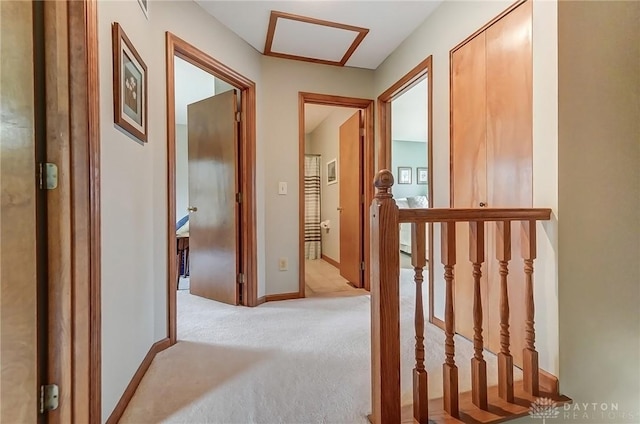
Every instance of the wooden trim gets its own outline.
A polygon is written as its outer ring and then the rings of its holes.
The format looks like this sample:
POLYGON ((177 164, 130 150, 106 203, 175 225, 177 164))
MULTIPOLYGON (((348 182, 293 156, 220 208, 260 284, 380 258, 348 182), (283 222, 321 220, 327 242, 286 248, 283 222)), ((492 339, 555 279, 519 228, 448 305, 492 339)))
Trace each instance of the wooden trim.
POLYGON ((177 324, 176 307, 176 294, 174 277, 176 273, 175 212, 175 133, 174 56, 179 57, 235 87, 241 91, 241 109, 242 119, 240 135, 240 155, 239 159, 241 171, 240 189, 243 195, 243 200, 240 221, 242 232, 241 272, 245 273, 246 283, 243 287, 243 304, 247 306, 258 306, 257 287, 257 257, 255 172, 256 160, 255 155, 256 133, 256 90, 255 83, 202 51, 171 33, 166 31, 166 71, 168 190, 168 267, 167 285, 168 295, 168 336, 173 345, 176 341, 177 324))
POLYGON ((463 46, 477 36, 515 9, 527 1, 528 0, 518 0, 506 9, 498 15, 492 19, 461 42, 453 48, 450 52, 450 56, 457 50, 463 46))
POLYGON ((108 424, 117 424, 121 418, 129 403, 133 397, 139 385, 150 366, 153 360, 158 353, 170 347, 172 344, 169 338, 165 338, 152 345, 142 362, 136 371, 117 404, 106 422, 108 424))
MULTIPOLYGON (((367 184, 367 181, 373 182, 375 176, 374 163, 375 146, 374 133, 374 101, 370 99, 357 98, 304 92, 299 92, 299 103, 298 107, 299 123, 299 182, 304 181, 304 169, 305 135, 304 131, 305 117, 304 104, 311 104, 346 107, 362 109, 365 130, 364 149, 363 155, 364 159, 363 167, 364 177, 364 205, 370 205, 374 197, 374 188, 372 184, 367 184)), ((300 183, 299 188, 299 297, 305 297, 304 226, 304 184, 300 183)), ((363 240, 364 246, 363 253, 365 265, 364 278, 364 289, 370 290, 369 276, 370 272, 370 231, 370 219, 366 206, 363 210, 363 240)))
POLYGON ((339 269, 340 265, 341 264, 337 261, 323 254, 321 254, 321 259, 327 262, 335 267, 339 269))
POLYGON ((542 220, 550 220, 551 216, 551 209, 547 208, 429 208, 427 209, 400 209, 400 222, 438 222, 497 221, 519 221, 542 220))
POLYGON ((256 306, 258 306, 266 302, 267 301, 266 296, 262 296, 257 299, 256 306))
POLYGON ((550 373, 542 369, 538 369, 539 386, 542 391, 550 393, 554 395, 559 396, 560 394, 559 381, 557 377, 550 373))
MULTIPOLYGON (((428 164, 428 203, 431 208, 434 200, 433 189, 433 93, 433 61, 432 56, 428 56, 379 96, 377 100, 378 110, 380 142, 378 153, 378 169, 391 169, 391 155, 392 143, 391 136, 392 115, 391 102, 414 86, 426 76, 428 88, 427 105, 427 112, 428 164)), ((428 254, 429 268, 428 276, 429 306, 429 322, 444 330, 444 322, 434 316, 434 274, 433 253, 434 247, 433 232, 434 228, 433 224, 429 224, 428 254)))
MULTIPOLYGON (((97 0, 69 1, 55 5, 47 3, 48 13, 46 19, 56 19, 46 25, 66 26, 66 33, 62 30, 58 33, 59 39, 52 41, 58 50, 55 58, 58 70, 68 67, 57 83, 57 95, 61 116, 68 116, 68 123, 59 122, 59 129, 67 128, 68 146, 64 147, 64 131, 50 135, 50 149, 59 149, 61 184, 67 184, 66 188, 60 187, 58 206, 48 210, 49 215, 57 214, 70 225, 57 235, 66 239, 66 245, 51 246, 52 255, 57 255, 61 265, 69 269, 66 280, 59 275, 50 275, 50 291, 66 292, 65 300, 52 305, 51 320, 58 320, 61 325, 51 338, 52 361, 63 360, 59 368, 52 368, 50 377, 70 382, 62 399, 68 402, 68 407, 62 406, 57 414, 50 414, 51 422, 102 422, 101 339, 101 306, 100 159, 100 111, 97 0), (67 333, 68 339, 62 337, 67 333)), ((47 120, 60 119, 56 114, 47 120)))
POLYGON ((370 29, 354 26, 293 14, 275 11, 271 11, 264 51, 264 55, 283 58, 311 62, 315 63, 339 66, 344 66, 368 33, 370 29), (341 59, 340 61, 334 61, 309 57, 276 52, 272 51, 273 41, 277 24, 279 18, 291 20, 350 31, 357 33, 356 37, 341 59))
POLYGON ((289 292, 291 293, 274 294, 265 296, 265 301, 267 302, 276 301, 289 300, 302 298, 305 297, 298 292, 289 292))

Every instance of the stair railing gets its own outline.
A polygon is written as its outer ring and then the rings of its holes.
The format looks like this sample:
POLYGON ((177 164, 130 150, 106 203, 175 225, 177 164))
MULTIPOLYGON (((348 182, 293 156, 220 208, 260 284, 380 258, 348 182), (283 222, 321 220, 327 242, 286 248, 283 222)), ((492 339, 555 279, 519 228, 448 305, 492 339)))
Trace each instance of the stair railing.
POLYGON ((535 346, 533 277, 533 261, 536 256, 536 221, 550 220, 551 210, 542 208, 512 209, 501 208, 461 209, 432 208, 426 209, 398 209, 392 196, 393 176, 389 170, 379 171, 374 183, 377 192, 371 206, 371 265, 372 339, 372 410, 371 421, 376 424, 401 423, 399 272, 399 223, 412 223, 412 263, 415 273, 415 367, 413 371, 413 421, 422 424, 429 423, 428 376, 425 365, 425 347, 424 343, 425 321, 423 307, 423 271, 426 265, 426 223, 439 223, 441 227, 441 261, 444 266, 445 296, 444 320, 445 332, 445 360, 443 366, 443 410, 451 417, 460 418, 458 379, 458 368, 455 361, 454 268, 456 264, 456 223, 469 225, 469 258, 473 268, 473 339, 474 355, 471 361, 472 401, 474 406, 485 411, 489 409, 486 364, 484 357, 482 302, 480 284, 485 256, 485 222, 496 222, 496 258, 499 263, 500 287, 500 350, 498 354, 498 397, 507 402, 514 403, 513 359, 510 350, 508 279, 511 256, 511 221, 521 221, 522 256, 524 260, 526 307, 525 346, 523 352, 523 390, 534 398, 539 395, 539 379, 538 356, 535 346))

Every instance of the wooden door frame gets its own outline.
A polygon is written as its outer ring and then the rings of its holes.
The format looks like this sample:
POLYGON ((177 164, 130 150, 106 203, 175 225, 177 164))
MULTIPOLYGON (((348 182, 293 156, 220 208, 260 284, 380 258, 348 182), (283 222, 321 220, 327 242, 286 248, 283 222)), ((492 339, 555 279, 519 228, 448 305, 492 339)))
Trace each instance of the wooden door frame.
MULTIPOLYGON (((391 102, 414 86, 426 76, 428 89, 427 110, 428 176, 429 180, 428 189, 428 197, 429 207, 433 207, 433 104, 432 100, 433 94, 433 75, 432 56, 428 56, 379 96, 377 100, 379 124, 379 137, 380 141, 378 155, 378 164, 381 169, 391 169, 391 158, 392 142, 391 125, 392 119, 391 102)), ((444 322, 434 316, 434 281, 433 250, 434 246, 433 239, 433 224, 430 223, 428 244, 429 252, 429 321, 444 330, 444 322)))
POLYGON ((364 289, 370 290, 369 272, 370 268, 370 251, 368 247, 370 243, 370 221, 367 207, 371 204, 374 196, 373 180, 375 176, 374 159, 375 150, 374 145, 374 101, 370 99, 359 98, 303 92, 299 92, 299 231, 299 291, 297 295, 300 299, 305 297, 304 218, 305 209, 304 196, 304 164, 305 142, 305 104, 345 107, 363 110, 364 135, 363 162, 364 199, 363 218, 363 259, 365 264, 364 277, 364 289))
POLYGON ((46 83, 47 160, 59 165, 59 187, 49 192, 47 197, 48 233, 48 300, 49 336, 48 381, 60 385, 60 407, 47 415, 48 422, 102 422, 101 387, 101 265, 100 151, 99 64, 97 0, 44 2, 46 83))
POLYGON ((242 231, 240 243, 242 247, 241 257, 245 279, 242 289, 243 304, 247 306, 257 306, 257 250, 256 227, 255 182, 256 100, 255 83, 215 59, 206 53, 171 33, 166 31, 166 40, 167 153, 168 177, 168 225, 167 230, 168 248, 167 285, 168 307, 168 336, 172 345, 177 342, 176 285, 175 277, 177 273, 175 233, 176 211, 176 197, 175 108, 175 82, 174 57, 178 57, 237 88, 241 93, 240 157, 239 156, 240 188, 242 195, 242 209, 240 219, 242 231))

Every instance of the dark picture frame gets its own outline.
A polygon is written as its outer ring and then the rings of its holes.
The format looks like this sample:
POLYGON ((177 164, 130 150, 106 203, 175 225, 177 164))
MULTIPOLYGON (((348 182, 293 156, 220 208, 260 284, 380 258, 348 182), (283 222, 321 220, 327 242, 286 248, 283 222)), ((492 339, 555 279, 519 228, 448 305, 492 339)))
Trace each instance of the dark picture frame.
POLYGON ((428 182, 428 168, 426 167, 417 167, 416 170, 416 183, 419 184, 426 185, 428 182))
POLYGON ((147 85, 148 78, 146 65, 120 25, 116 22, 112 24, 113 88, 114 123, 140 141, 146 143, 148 138, 147 130, 148 126, 147 85))
POLYGON ((412 184, 412 167, 407 167, 400 166, 398 167, 397 180, 398 184, 412 184))
POLYGON ((326 167, 327 165, 327 185, 329 185, 334 184, 338 182, 338 172, 337 159, 335 158, 327 162, 326 167))

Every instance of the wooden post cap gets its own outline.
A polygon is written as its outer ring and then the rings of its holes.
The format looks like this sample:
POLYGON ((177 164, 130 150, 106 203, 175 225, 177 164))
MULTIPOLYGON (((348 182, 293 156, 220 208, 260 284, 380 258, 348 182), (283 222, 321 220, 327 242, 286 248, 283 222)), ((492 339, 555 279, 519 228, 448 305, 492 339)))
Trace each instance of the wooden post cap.
POLYGON ((394 183, 394 178, 392 172, 386 169, 379 171, 374 180, 374 185, 377 189, 376 198, 391 198, 392 195, 390 191, 394 183))

